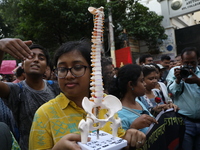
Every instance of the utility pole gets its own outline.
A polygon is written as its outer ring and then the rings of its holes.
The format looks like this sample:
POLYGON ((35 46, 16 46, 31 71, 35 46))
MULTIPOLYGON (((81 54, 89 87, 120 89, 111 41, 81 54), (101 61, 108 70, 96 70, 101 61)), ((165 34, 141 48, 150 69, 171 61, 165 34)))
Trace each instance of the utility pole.
MULTIPOLYGON (((113 28, 114 26, 112 22, 112 15, 111 10, 109 7, 108 13, 109 27, 109 38, 110 42, 109 47, 110 45, 110 51, 111 57, 113 61, 113 64, 116 68, 116 61, 115 52, 115 48, 114 33, 113 28)), ((107 0, 107 3, 111 2, 109 1, 111 0, 107 0)))

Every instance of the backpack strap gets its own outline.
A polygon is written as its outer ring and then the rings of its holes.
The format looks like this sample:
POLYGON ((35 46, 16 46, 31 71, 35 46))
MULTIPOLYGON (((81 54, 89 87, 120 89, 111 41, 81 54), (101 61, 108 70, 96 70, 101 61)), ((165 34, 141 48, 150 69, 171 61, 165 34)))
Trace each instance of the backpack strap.
POLYGON ((123 108, 129 111, 134 113, 135 114, 139 116, 140 116, 142 115, 137 112, 127 107, 123 106, 122 105, 123 108))
POLYGON ((47 80, 47 83, 50 85, 54 84, 54 81, 50 80, 47 80))
MULTIPOLYGON (((180 93, 180 95, 183 93, 184 90, 184 81, 182 86, 182 88, 180 93)), ((169 87, 173 82, 172 82, 167 86, 167 89, 169 91, 169 87)), ((174 81, 175 82, 175 81, 174 81)))
POLYGON ((184 89, 184 83, 183 81, 182 89, 180 95, 183 93, 184 89))
POLYGON ((164 102, 166 103, 166 100, 162 91, 161 89, 160 91, 160 95, 161 95, 164 102))
POLYGON ((141 97, 139 95, 138 99, 141 101, 141 97))
POLYGON ((159 93, 156 89, 155 91, 157 95, 158 97, 159 95, 159 93))
POLYGON ((21 95, 23 91, 23 87, 21 83, 19 82, 17 83, 20 88, 19 97, 20 102, 21 100, 21 95))
POLYGON ((161 95, 161 97, 164 103, 166 103, 165 97, 164 96, 162 91, 161 89, 159 93, 156 89, 155 91, 157 95, 157 96, 161 95))
MULTIPOLYGON (((19 111, 21 106, 22 99, 21 101, 21 95, 23 92, 23 87, 21 83, 19 82, 17 83, 20 88, 19 97, 19 102, 18 106, 19 108, 18 113, 19 115, 19 111)), ((19 141, 20 137, 20 133, 18 127, 15 129, 16 136, 15 136, 17 141, 19 141)), ((16 118, 14 118, 18 120, 16 121, 19 122, 19 116, 16 118)), ((18 124, 17 123, 17 125, 18 125, 18 124)))
POLYGON ((46 80, 47 82, 47 86, 49 86, 53 91, 55 95, 55 96, 59 95, 61 91, 59 87, 55 81, 51 80, 46 80))
POLYGON ((22 88, 22 84, 19 82, 17 83, 20 88, 21 90, 22 88))

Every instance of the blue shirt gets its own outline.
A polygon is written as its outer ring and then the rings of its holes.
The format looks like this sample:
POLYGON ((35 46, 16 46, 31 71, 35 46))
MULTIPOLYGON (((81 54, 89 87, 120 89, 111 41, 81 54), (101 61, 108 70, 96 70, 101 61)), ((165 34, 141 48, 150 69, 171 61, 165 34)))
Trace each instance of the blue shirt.
MULTIPOLYGON (((124 108, 122 110, 118 111, 118 115, 121 119, 122 127, 124 130, 128 130, 133 121, 139 117, 138 115, 124 108)), ((143 102, 141 102, 138 100, 135 101, 138 102, 141 106, 143 109, 144 110, 131 109, 133 110, 140 114, 141 114, 145 111, 146 112, 151 116, 152 116, 150 113, 142 103, 143 102)), ((142 129, 138 129, 144 133, 146 133, 149 127, 146 127, 142 129)))
MULTIPOLYGON (((180 108, 179 113, 186 116, 190 118, 196 119, 200 119, 200 87, 196 84, 188 84, 181 80, 180 84, 177 84, 175 80, 176 80, 176 77, 174 75, 174 69, 179 67, 175 66, 177 67, 174 67, 170 70, 166 79, 167 83, 168 91, 172 93, 174 96, 173 101, 174 99, 174 104, 175 104, 180 108)), ((197 66, 195 74, 200 78, 200 71, 198 67, 197 66)), ((192 75, 188 76, 191 77, 191 76, 192 75)))

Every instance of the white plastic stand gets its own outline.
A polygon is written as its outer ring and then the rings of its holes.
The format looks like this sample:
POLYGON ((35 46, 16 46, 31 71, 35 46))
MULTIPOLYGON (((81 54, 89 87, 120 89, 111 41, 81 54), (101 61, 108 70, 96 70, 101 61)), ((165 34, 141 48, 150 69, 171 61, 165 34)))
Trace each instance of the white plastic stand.
POLYGON ((119 150, 127 146, 127 141, 121 138, 117 137, 113 137, 112 135, 100 130, 99 133, 99 139, 97 139, 97 132, 90 133, 89 136, 90 138, 91 136, 91 140, 85 144, 84 144, 80 142, 77 143, 81 146, 82 150, 119 150))

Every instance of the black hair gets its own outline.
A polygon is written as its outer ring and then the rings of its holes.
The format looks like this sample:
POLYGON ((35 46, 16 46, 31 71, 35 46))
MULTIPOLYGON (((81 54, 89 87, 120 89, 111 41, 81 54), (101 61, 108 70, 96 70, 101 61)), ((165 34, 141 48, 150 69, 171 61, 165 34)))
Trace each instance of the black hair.
POLYGON ((171 60, 171 57, 167 55, 162 55, 161 57, 161 61, 167 60, 171 60))
POLYGON ((161 70, 159 66, 158 65, 154 63, 151 63, 147 65, 152 65, 157 69, 158 69, 159 72, 161 70))
POLYGON ((50 60, 48 65, 46 66, 50 66, 49 67, 52 72, 54 68, 53 66, 53 62, 50 60))
POLYGON ((153 56, 149 54, 145 54, 141 56, 140 55, 139 62, 140 64, 144 63, 147 57, 148 58, 153 56))
POLYGON ((121 98, 123 98, 127 91, 127 85, 129 81, 132 81, 133 86, 136 86, 137 84, 138 78, 140 77, 142 70, 142 69, 139 65, 133 64, 129 64, 125 65, 119 69, 118 75, 116 79, 115 80, 115 84, 117 84, 113 86, 113 89, 110 89, 109 92, 110 94, 114 95, 120 99, 121 98))
POLYGON ((29 47, 30 50, 34 49, 38 49, 42 50, 43 54, 44 53, 46 60, 47 66, 49 64, 50 60, 50 56, 48 50, 46 49, 42 46, 38 44, 33 44, 29 46, 29 47))
POLYGON ((81 53, 81 54, 85 59, 89 65, 90 67, 91 63, 91 57, 90 59, 91 48, 91 42, 90 42, 87 40, 82 40, 78 41, 69 41, 61 45, 56 51, 54 55, 54 65, 57 66, 57 63, 60 56, 66 53, 68 53, 75 50, 81 53))
POLYGON ((22 67, 18 67, 16 70, 16 74, 15 72, 16 77, 20 77, 24 72, 24 69, 22 67))
POLYGON ((180 54, 179 54, 174 57, 176 58, 178 57, 182 55, 180 54))
POLYGON ((142 66, 142 70, 144 77, 145 77, 150 74, 150 73, 155 71, 156 73, 156 67, 153 65, 144 65, 142 66))
POLYGON ((189 54, 192 52, 195 52, 197 57, 197 59, 198 59, 200 55, 199 52, 196 47, 188 47, 184 48, 181 52, 181 57, 183 60, 183 55, 184 53, 189 54))
POLYGON ((105 66, 112 65, 112 58, 103 56, 101 58, 101 65, 103 69, 105 66))
POLYGON ((113 69, 118 71, 119 69, 119 67, 116 67, 113 69))
POLYGON ((105 90, 109 89, 110 84, 111 86, 112 79, 114 76, 113 70, 108 70, 107 66, 111 66, 113 65, 112 63, 112 59, 110 57, 106 57, 104 56, 102 57, 101 58, 101 64, 102 70, 103 82, 103 86, 105 90))

